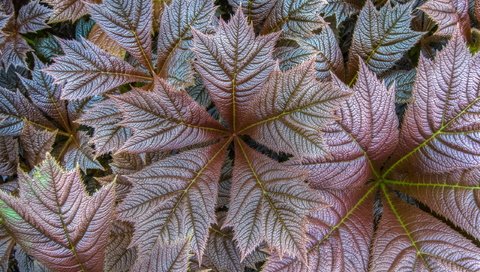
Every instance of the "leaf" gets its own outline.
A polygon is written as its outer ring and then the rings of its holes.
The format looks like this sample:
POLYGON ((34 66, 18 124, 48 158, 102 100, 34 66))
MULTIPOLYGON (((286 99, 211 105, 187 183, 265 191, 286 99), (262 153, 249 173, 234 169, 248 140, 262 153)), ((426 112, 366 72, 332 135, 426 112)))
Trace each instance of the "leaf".
POLYGON ((337 28, 345 21, 350 17, 359 12, 361 7, 355 4, 356 1, 333 0, 327 0, 328 3, 322 8, 321 12, 324 17, 329 17, 334 16, 336 20, 335 21, 337 28))
POLYGON ((38 58, 34 57, 35 66, 31 73, 32 77, 31 79, 24 77, 20 77, 21 81, 27 90, 32 102, 43 112, 58 123, 62 129, 68 130, 70 126, 68 118, 66 102, 61 99, 62 87, 54 83, 54 79, 48 74, 42 71, 46 67, 38 58))
POLYGON ((111 39, 115 41, 145 66, 150 72, 154 71, 151 61, 152 57, 151 49, 152 45, 151 33, 152 29, 153 9, 152 0, 104 0, 102 4, 94 5, 87 5, 91 16, 95 21, 105 32, 111 39))
POLYGON ((396 153, 397 161, 386 170, 385 176, 398 167, 410 166, 414 169, 421 169, 425 172, 436 173, 441 173, 465 169, 478 166, 480 162, 480 152, 477 147, 480 140, 480 121, 478 117, 480 110, 480 77, 479 68, 480 62, 478 58, 472 59, 463 39, 457 31, 449 43, 437 56, 433 62, 422 56, 419 62, 413 93, 414 102, 410 104, 404 116, 400 137, 400 144, 396 153))
POLYGON ((264 21, 271 11, 276 1, 262 0, 228 0, 229 4, 233 6, 234 9, 238 9, 239 6, 241 6, 244 14, 249 22, 253 22, 253 25, 261 25, 264 21))
POLYGON ((23 34, 31 32, 35 32, 50 27, 44 22, 49 18, 51 14, 51 10, 47 7, 39 3, 39 0, 34 0, 21 7, 18 13, 17 18, 17 22, 18 32, 23 34))
POLYGON ((55 57, 64 54, 60 45, 54 36, 50 34, 47 34, 49 35, 43 38, 39 38, 35 45, 34 44, 34 48, 39 57, 42 57, 47 60, 50 61, 55 57))
POLYGON ((16 93, 7 90, 0 87, 0 133, 4 136, 18 136, 22 131, 25 119, 38 125, 47 127, 51 126, 50 122, 46 120, 37 108, 29 102, 25 96, 18 91, 16 93))
POLYGON ((177 91, 165 83, 162 79, 156 78, 152 90, 147 92, 139 89, 135 89, 125 94, 113 97, 123 114, 124 119, 120 124, 133 129, 133 136, 129 138, 120 151, 140 152, 177 149, 195 144, 209 141, 224 135, 223 129, 219 123, 209 116, 207 112, 192 100, 185 91, 177 91))
POLYGON ((24 127, 21 135, 20 136, 20 144, 23 150, 23 156, 27 162, 30 168, 32 168, 44 160, 47 152, 50 152, 55 141, 56 132, 51 132, 47 130, 42 130, 27 122, 24 127))
POLYGON ((384 78, 385 84, 388 88, 393 87, 395 88, 396 97, 395 99, 396 103, 406 103, 410 101, 412 97, 412 91, 416 75, 416 71, 417 70, 413 69, 408 71, 395 71, 386 75, 384 78))
POLYGON ((242 260, 253 251, 262 241, 266 241, 269 246, 273 248, 281 255, 287 254, 291 256, 296 256, 306 261, 306 254, 305 243, 306 237, 305 216, 313 209, 320 209, 322 205, 318 198, 307 186, 305 182, 305 173, 290 169, 248 148, 241 140, 237 139, 235 153, 235 166, 233 170, 232 186, 229 211, 223 227, 232 227, 234 231, 234 238, 240 250, 242 260))
POLYGON ((360 187, 355 189, 341 190, 324 190, 320 192, 325 202, 331 204, 331 207, 314 213, 309 217, 308 238, 307 246, 308 250, 309 267, 308 268, 297 259, 291 258, 280 258, 277 254, 270 258, 263 267, 262 272, 279 272, 296 271, 300 272, 307 271, 311 272, 318 271, 368 271, 369 264, 370 246, 373 236, 373 212, 372 208, 374 197, 375 187, 360 187))
POLYGON ((338 111, 339 121, 323 130, 325 142, 329 147, 331 157, 323 158, 307 158, 301 161, 303 169, 309 170, 309 180, 315 188, 334 188, 339 189, 366 183, 373 176, 379 176, 377 169, 391 154, 396 148, 398 141, 398 120, 396 115, 394 102, 395 96, 393 89, 388 90, 376 77, 374 73, 369 70, 364 62, 360 60, 360 69, 358 79, 353 89, 353 95, 343 103, 338 111))
POLYGON ((93 150, 89 144, 89 136, 83 131, 78 131, 75 135, 70 136, 71 142, 66 151, 63 160, 66 169, 73 169, 78 166, 84 173, 89 169, 97 169, 104 170, 103 166, 96 160, 94 155, 93 150))
POLYGON ((87 97, 104 93, 112 89, 127 83, 138 81, 151 81, 150 77, 121 59, 112 56, 105 52, 89 41, 81 38, 79 42, 71 40, 59 40, 65 55, 55 58, 55 63, 44 70, 54 78, 56 83, 64 84, 62 91, 62 98, 67 99, 81 99, 87 97))
POLYGON ((192 62, 194 57, 194 53, 190 50, 178 50, 174 54, 169 61, 172 63, 168 67, 166 77, 166 81, 172 86, 180 89, 194 85, 194 73, 192 67, 192 62))
POLYGON ((56 23, 64 21, 75 21, 87 13, 83 0, 41 0, 53 7, 53 13, 50 18, 49 23, 56 23))
POLYGON ((314 61, 311 60, 286 72, 276 70, 268 77, 267 82, 262 91, 251 102, 250 109, 246 111, 247 117, 243 118, 247 123, 241 125, 239 134, 244 133, 249 135, 256 141, 276 151, 280 151, 300 156, 315 156, 320 157, 328 155, 320 130, 336 120, 334 112, 349 94, 336 88, 332 84, 318 82, 315 78, 314 61))
POLYGON ((111 152, 115 152, 121 148, 126 141, 131 135, 131 129, 123 127, 118 124, 122 121, 122 114, 121 112, 112 100, 105 100, 96 104, 84 114, 76 122, 93 127, 94 131, 92 139, 89 139, 91 143, 95 144, 96 156, 99 156, 111 152))
POLYGON ((168 243, 192 235, 191 246, 200 260, 205 249, 210 225, 215 223, 215 206, 218 188, 217 184, 229 141, 225 141, 208 147, 185 152, 160 161, 128 177, 133 186, 132 191, 120 205, 118 209, 119 219, 134 223, 135 229, 132 245, 138 246, 139 258, 135 267, 154 257, 159 248, 168 243))
POLYGON ((25 252, 22 248, 17 246, 16 248, 15 246, 15 254, 14 254, 17 265, 19 271, 30 272, 51 272, 45 266, 41 264, 36 260, 27 254, 25 252))
POLYGON ((98 25, 99 24, 95 24, 90 31, 88 35, 88 40, 95 44, 96 45, 103 50, 116 57, 123 59, 125 55, 125 50, 121 47, 104 32, 98 25))
POLYGON ((165 245, 157 245, 153 250, 152 254, 151 259, 146 260, 142 265, 139 271, 156 271, 160 272, 179 271, 188 271, 188 263, 190 247, 189 246, 189 239, 182 239, 171 244, 165 245))
POLYGON ((437 219, 420 210, 397 201, 395 196, 384 194, 387 204, 383 208, 383 214, 378 227, 372 251, 371 270, 376 271, 394 271, 399 269, 425 271, 475 271, 480 269, 479 249, 462 236, 437 219))
POLYGON ((105 261, 104 266, 102 271, 109 272, 129 272, 137 257, 137 253, 135 248, 129 248, 134 229, 131 224, 119 221, 114 221, 112 224, 112 229, 110 233, 109 239, 105 251, 105 261))
POLYGON ((470 35, 470 21, 468 13, 468 0, 455 0, 451 1, 447 0, 434 0, 436 1, 429 0, 419 8, 438 24, 438 28, 435 33, 437 35, 449 37, 455 32, 458 25, 466 33, 469 33, 465 35, 470 35))
POLYGON ((342 53, 339 46, 336 38, 332 30, 329 26, 325 26, 320 33, 307 38, 301 38, 297 40, 301 48, 308 48, 316 57, 316 62, 317 78, 320 80, 330 80, 332 72, 338 77, 342 79, 344 78, 344 65, 342 53))
POLYGON ((243 14, 239 8, 227 24, 222 20, 215 35, 206 35, 194 30, 194 51, 197 58, 194 64, 196 69, 200 74, 213 102, 223 118, 234 132, 236 131, 240 116, 240 109, 247 107, 254 95, 259 92, 273 68, 274 62, 271 56, 278 34, 256 37, 243 14))
POLYGON ((191 97, 200 105, 204 107, 208 107, 211 103, 211 102, 210 98, 201 78, 199 76, 195 76, 194 79, 194 84, 186 89, 186 90, 191 97))
POLYGON ((286 37, 302 37, 312 35, 313 31, 326 25, 326 23, 320 15, 320 10, 325 6, 325 1, 321 0, 301 0, 297 1, 287 0, 276 1, 263 26, 260 34, 265 34, 282 30, 283 35, 286 37))
POLYGON ((6 136, 0 136, 0 175, 12 175, 16 174, 19 161, 18 154, 18 142, 15 138, 6 136))
POLYGON ((6 65, 22 66, 26 66, 26 54, 32 50, 28 44, 18 32, 13 32, 5 37, 3 43, 0 43, 0 52, 3 52, 0 56, 1 61, 6 65))
POLYGON ((0 191, 0 215, 7 229, 11 230, 14 238, 28 254, 32 256, 50 269, 57 271, 68 271, 77 270, 100 271, 103 266, 104 250, 106 245, 114 208, 114 197, 113 186, 107 186, 98 191, 94 196, 88 196, 82 184, 79 171, 64 172, 51 156, 47 154, 47 159, 37 168, 33 172, 32 178, 25 173, 19 174, 20 194, 19 199, 0 191))
POLYGON ((173 0, 171 4, 166 6, 161 16, 157 51, 158 55, 157 63, 158 71, 161 76, 165 76, 168 66, 174 64, 171 59, 179 49, 186 49, 190 47, 192 38, 191 28, 204 33, 210 26, 214 18, 214 13, 215 9, 212 0, 173 0))
POLYGON ((0 226, 0 269, 2 269, 2 271, 8 271, 8 266, 9 260, 12 250, 14 247, 15 243, 11 236, 4 227, 5 226, 0 226))
POLYGON ((360 56, 366 63, 370 70, 378 74, 385 72, 389 69, 419 40, 423 33, 410 30, 412 3, 397 5, 393 7, 388 3, 378 11, 370 0, 368 0, 361 11, 355 28, 352 45, 349 54, 349 70, 350 78, 353 78, 358 69, 358 57, 360 56))

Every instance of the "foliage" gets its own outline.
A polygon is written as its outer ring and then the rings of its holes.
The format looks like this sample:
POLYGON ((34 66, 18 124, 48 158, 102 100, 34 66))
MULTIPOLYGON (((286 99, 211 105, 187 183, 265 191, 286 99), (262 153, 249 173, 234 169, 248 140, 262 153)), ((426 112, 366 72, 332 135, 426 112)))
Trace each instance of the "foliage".
POLYGON ((0 0, 0 271, 219 271, 480 271, 480 60, 476 52, 480 1, 454 0, 431 1, 269 0, 116 0, 20 1, 0 0))

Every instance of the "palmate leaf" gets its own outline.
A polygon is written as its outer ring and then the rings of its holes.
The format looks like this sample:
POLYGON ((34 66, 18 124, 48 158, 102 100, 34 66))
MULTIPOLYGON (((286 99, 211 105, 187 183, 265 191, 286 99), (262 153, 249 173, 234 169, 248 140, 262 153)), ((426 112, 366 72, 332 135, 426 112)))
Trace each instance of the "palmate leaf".
POLYGON ((140 152, 177 149, 195 144, 209 141, 225 135, 223 127, 215 120, 184 91, 178 91, 169 86, 165 81, 157 77, 154 83, 153 90, 146 92, 143 90, 135 89, 125 94, 113 97, 122 112, 124 119, 120 124, 133 129, 133 136, 129 138, 120 151, 140 152))
POLYGON ((135 232, 133 237, 132 244, 138 247, 139 257, 135 266, 137 268, 147 264, 157 249, 169 241, 174 241, 192 235, 191 244, 199 259, 201 258, 206 245, 210 225, 215 223, 215 206, 218 188, 217 184, 229 141, 219 143, 199 150, 190 151, 173 156, 155 163, 139 172, 128 176, 129 181, 134 185, 131 192, 119 207, 119 218, 135 223, 135 232))
POLYGON ((303 37, 312 35, 312 31, 320 28, 326 24, 320 14, 320 10, 325 6, 326 2, 323 0, 281 0, 276 1, 265 22, 261 31, 262 34, 265 34, 282 30, 283 35, 286 37, 296 37, 294 36, 303 37))
POLYGON ((281 256, 285 254, 298 257, 306 261, 305 238, 305 218, 310 210, 322 208, 322 204, 312 190, 304 183, 305 173, 296 171, 288 168, 251 149, 237 138, 235 154, 235 166, 233 170, 232 185, 229 210, 223 227, 232 227, 234 231, 234 238, 240 250, 242 260, 252 252, 262 241, 266 241, 269 246, 279 252, 281 256))
POLYGON ((87 97, 104 93, 116 87, 131 82, 142 81, 149 81, 153 79, 141 71, 122 60, 112 56, 99 48, 90 41, 81 38, 79 42, 72 40, 60 40, 61 45, 65 55, 55 58, 55 63, 46 68, 45 71, 54 78, 56 83, 64 84, 62 90, 62 98, 69 99, 81 99, 87 97))
POLYGON ((249 22, 253 22, 254 25, 260 25, 265 19, 269 14, 271 10, 275 3, 275 1, 265 0, 227 0, 236 10, 240 6, 241 6, 246 17, 249 22))
POLYGON ((174 0, 170 5, 166 6, 161 16, 158 44, 157 50, 158 54, 157 67, 158 73, 164 78, 169 66, 175 63, 172 59, 176 52, 180 49, 185 49, 191 44, 192 36, 191 30, 192 28, 198 31, 205 32, 212 23, 214 19, 214 9, 213 1, 209 0, 174 0))
POLYGON ((113 186, 106 186, 91 197, 87 195, 81 181, 79 171, 64 172, 51 156, 47 155, 47 159, 34 171, 31 178, 25 173, 19 174, 20 194, 19 199, 0 191, 0 215, 5 225, 12 233, 14 238, 28 254, 32 256, 51 269, 57 271, 70 271, 74 270, 93 271, 101 271, 103 265, 104 253, 113 214, 114 196, 113 186))
POLYGON ((396 153, 399 159, 386 171, 386 175, 399 166, 410 166, 414 169, 419 168, 432 173, 442 173, 474 167, 480 164, 480 151, 478 147, 480 140, 480 120, 477 116, 480 112, 480 74, 479 70, 480 61, 478 57, 472 58, 461 35, 457 31, 446 48, 439 53, 434 61, 421 57, 417 70, 417 75, 414 87, 414 101, 408 108, 405 114, 400 135, 400 145, 396 153))
POLYGON ((208 91, 220 114, 233 131, 237 131, 237 124, 241 118, 239 109, 247 107, 253 97, 262 87, 274 66, 274 62, 270 55, 279 34, 272 34, 264 36, 256 37, 252 27, 250 27, 240 8, 227 24, 220 20, 220 25, 215 35, 206 35, 194 30, 194 51, 196 55, 195 68, 199 72, 208 91))
POLYGON ((152 62, 152 40, 151 36, 153 15, 153 5, 151 0, 104 0, 102 4, 94 5, 88 5, 90 14, 95 21, 105 32, 109 37, 115 41, 139 61, 153 74, 154 68, 152 62))
POLYGON ((337 88, 333 84, 318 82, 315 78, 315 61, 311 60, 286 72, 276 70, 272 72, 262 90, 254 99, 246 117, 241 125, 239 133, 247 134, 260 143, 276 151, 281 151, 300 156, 327 156, 327 151, 321 136, 320 130, 325 127, 336 119, 334 112, 347 97, 350 93, 337 88))
POLYGON ((114 152, 120 149, 126 141, 131 135, 131 129, 119 125, 120 121, 122 121, 122 113, 113 101, 109 100, 105 100, 96 104, 84 114, 76 122, 93 127, 94 131, 92 139, 89 139, 91 143, 95 144, 96 156, 102 155, 110 152, 114 152))
POLYGON ((353 78, 358 69, 358 57, 361 57, 372 71, 379 74, 384 72, 391 68, 421 37, 422 33, 410 30, 412 3, 393 6, 389 3, 377 11, 371 0, 367 0, 366 4, 361 11, 355 28, 352 45, 349 54, 349 77, 353 78))
POLYGON ((324 131, 324 138, 332 157, 319 159, 309 158, 301 160, 302 168, 309 170, 309 180, 315 188, 345 188, 349 186, 363 184, 373 175, 378 175, 375 171, 396 148, 398 141, 398 122, 395 110, 395 94, 393 89, 388 90, 367 67, 365 63, 360 60, 360 69, 358 78, 353 90, 353 95, 338 109, 339 120, 336 124, 328 127, 324 131))

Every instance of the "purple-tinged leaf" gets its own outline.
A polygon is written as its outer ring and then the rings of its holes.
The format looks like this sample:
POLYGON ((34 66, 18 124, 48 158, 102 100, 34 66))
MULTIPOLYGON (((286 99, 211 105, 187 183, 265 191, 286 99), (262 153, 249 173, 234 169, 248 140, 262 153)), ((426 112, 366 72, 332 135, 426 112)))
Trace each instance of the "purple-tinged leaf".
POLYGON ((393 89, 387 90, 384 84, 377 79, 374 73, 370 71, 364 63, 360 60, 360 69, 358 79, 353 89, 353 95, 338 109, 339 121, 323 130, 325 142, 328 146, 331 156, 326 158, 307 158, 301 161, 302 168, 309 170, 309 179, 315 188, 334 188, 339 189, 366 183, 373 176, 378 176, 378 168, 391 154, 396 148, 398 141, 398 121, 395 111, 395 94, 393 89))
POLYGON ((65 168, 69 170, 78 167, 85 173, 88 169, 97 169, 104 170, 103 166, 95 159, 94 152, 93 148, 89 145, 89 137, 85 131, 77 131, 76 135, 72 135, 70 139, 70 143, 67 149, 63 158, 63 162, 65 166, 65 168))
POLYGON ((112 227, 107 245, 105 251, 105 259, 104 266, 102 271, 107 272, 129 272, 133 265, 137 257, 137 253, 136 248, 129 248, 130 243, 133 235, 134 230, 132 225, 128 223, 119 221, 115 221, 112 223, 112 227))
POLYGON ((47 152, 50 152, 55 141, 56 132, 50 132, 50 131, 41 129, 27 122, 24 127, 20 136, 20 144, 23 150, 23 156, 27 162, 30 168, 32 168, 44 160, 47 152))
POLYGON ((410 29, 411 19, 412 3, 409 3, 393 7, 388 3, 378 11, 370 0, 367 0, 366 4, 361 11, 355 28, 352 45, 349 54, 349 78, 353 78, 358 69, 358 57, 361 57, 372 71, 378 74, 388 70, 419 40, 423 33, 414 31, 410 29))
POLYGON ((4 175, 7 176, 16 174, 19 160, 18 155, 18 142, 16 138, 5 136, 0 136, 0 175, 4 175))
POLYGON ((32 71, 32 79, 28 79, 24 77, 20 77, 21 81, 27 90, 30 98, 32 101, 40 110, 53 119, 65 130, 69 130, 69 123, 67 110, 65 101, 61 100, 62 87, 54 83, 54 79, 42 70, 46 67, 37 57, 34 58, 35 64, 34 68, 32 71))
POLYGON ((397 161, 386 170, 385 176, 400 166, 409 167, 432 173, 443 173, 475 167, 480 164, 480 151, 478 147, 480 142, 480 120, 478 116, 480 112, 480 59, 471 57, 460 33, 457 32, 447 46, 437 56, 433 61, 421 56, 414 87, 414 101, 409 106, 404 116, 400 137, 400 144, 396 154, 397 161))
POLYGON ((88 35, 88 40, 90 41, 99 47, 103 50, 109 53, 109 54, 119 58, 122 59, 125 57, 126 51, 106 34, 104 30, 99 27, 98 24, 94 24, 88 35))
POLYGON ((44 22, 47 21, 51 14, 51 10, 46 6, 40 4, 38 0, 33 0, 20 8, 17 18, 17 24, 18 32, 23 34, 31 32, 35 32, 50 27, 44 22))
POLYGON ((47 154, 47 159, 37 168, 33 172, 32 178, 25 173, 19 173, 20 195, 19 199, 0 191, 0 215, 7 229, 11 231, 15 240, 20 244, 25 251, 50 269, 57 271, 101 271, 103 267, 104 251, 107 241, 113 214, 115 196, 114 195, 113 186, 106 186, 92 196, 88 196, 82 183, 79 171, 64 172, 51 156, 47 154))
POLYGON ((26 66, 26 55, 29 51, 33 51, 30 47, 20 34, 16 32, 13 32, 6 36, 4 40, 0 44, 0 59, 5 65, 22 66, 26 66))
POLYGON ((385 81, 385 85, 389 88, 394 87, 396 95, 396 100, 395 98, 396 103, 406 103, 410 101, 412 97, 412 91, 416 75, 416 71, 417 70, 413 69, 408 71, 394 71, 386 75, 383 79, 385 81))
POLYGON ((337 88, 332 83, 323 83, 316 80, 315 75, 315 61, 311 60, 286 72, 275 70, 269 77, 266 84, 263 88, 250 103, 250 109, 245 114, 239 132, 247 134, 260 143, 276 151, 281 151, 300 156, 313 156, 322 157, 327 156, 328 153, 320 132, 324 128, 336 120, 334 113, 340 105, 350 94, 337 88))
POLYGON ((128 139, 121 151, 137 152, 137 153, 150 151, 179 149, 190 145, 209 141, 225 135, 222 126, 215 120, 184 91, 179 91, 174 89, 167 84, 161 78, 156 78, 152 91, 147 91, 139 89, 135 89, 127 93, 113 97, 123 114, 124 119, 120 124, 133 129, 133 136, 128 139))
POLYGON ((313 213, 309 218, 307 250, 308 248, 308 267, 297 259, 289 257, 285 257, 281 258, 277 255, 271 256, 264 266, 261 272, 286 272, 349 271, 368 271, 370 246, 373 235, 373 228, 374 218, 372 209, 376 187, 364 188, 363 187, 352 190, 334 190, 330 191, 326 190, 319 192, 326 203, 332 204, 330 208, 313 213))
POLYGON ((84 4, 84 1, 80 0, 41 0, 53 7, 53 13, 50 18, 49 23, 56 23, 64 21, 75 21, 87 13, 87 10, 84 4))
POLYGON ((281 255, 296 256, 306 262, 306 250, 305 246, 306 236, 306 215, 313 209, 324 208, 317 196, 304 182, 306 177, 305 173, 288 168, 249 148, 241 140, 237 139, 235 154, 235 165, 233 172, 230 205, 224 227, 232 227, 234 231, 234 238, 237 243, 241 253, 242 260, 264 241, 281 255))
POLYGON ((14 256, 16 261, 17 266, 19 270, 19 271, 30 272, 51 272, 51 270, 50 270, 33 258, 26 253, 21 247, 17 245, 14 250, 15 250, 14 256))
POLYGON ((120 219, 129 221, 135 224, 135 231, 131 245, 138 246, 139 258, 135 267, 154 257, 156 250, 164 244, 192 235, 191 245, 198 258, 202 257, 206 244, 210 225, 215 223, 215 206, 221 169, 229 141, 222 142, 202 149, 198 149, 179 154, 160 161, 134 174, 128 176, 129 181, 134 185, 131 192, 118 208, 118 214, 120 219))
POLYGON ((265 21, 262 28, 261 33, 265 34, 273 32, 282 31, 283 36, 290 37, 305 37, 313 34, 313 31, 326 25, 326 23, 320 14, 320 11, 326 4, 324 0, 277 0, 275 3, 271 11, 265 21))
POLYGON ((135 271, 148 271, 165 272, 188 271, 189 266, 190 252, 190 238, 183 238, 168 244, 157 244, 152 251, 152 253, 149 259, 144 259, 142 264, 137 267, 135 271))
POLYGON ((153 6, 151 0, 104 0, 102 4, 94 5, 88 5, 90 14, 95 21, 106 33, 111 39, 115 41, 139 61, 153 74, 154 68, 152 62, 152 38, 151 38, 153 14, 153 6))
POLYGON ((64 84, 62 91, 62 98, 71 99, 81 99, 87 97, 104 93, 112 89, 127 83, 138 81, 149 81, 153 79, 126 62, 110 55, 96 46, 88 40, 81 39, 80 42, 72 40, 60 40, 65 55, 54 58, 55 62, 44 70, 53 77, 56 83, 60 83, 64 84))
POLYGON ((158 54, 157 67, 159 74, 163 77, 165 76, 169 66, 176 63, 172 59, 176 52, 180 49, 186 49, 191 46, 192 35, 191 30, 192 28, 198 31, 205 32, 212 23, 215 9, 212 0, 173 0, 171 4, 167 5, 162 14, 160 22, 160 28, 158 36, 158 45, 157 50, 158 54))
POLYGON ((0 227, 0 270, 3 271, 8 271, 8 265, 11 253, 13 248, 14 248, 15 242, 12 238, 11 236, 2 224, 0 227))
POLYGON ((80 119, 75 122, 90 126, 94 128, 93 136, 89 143, 95 144, 96 156, 99 156, 111 152, 115 152, 121 148, 126 141, 131 135, 131 129, 120 126, 119 123, 122 119, 122 113, 112 100, 105 100, 98 103, 92 108, 82 115, 80 119))
POLYGON ((397 271, 401 270, 410 271, 480 271, 480 250, 459 233, 454 231, 444 223, 423 211, 400 201, 396 196, 384 192, 385 203, 383 207, 383 213, 375 235, 375 240, 372 248, 371 271, 397 271))
POLYGON ((206 35, 194 30, 194 51, 196 55, 195 68, 200 74, 211 97, 222 117, 234 132, 237 128, 237 124, 242 118, 240 110, 248 107, 254 95, 260 91, 274 66, 274 62, 271 56, 278 34, 256 37, 252 27, 248 23, 240 8, 227 24, 221 20, 216 35, 206 35))
POLYGON ((0 134, 3 136, 19 136, 24 126, 24 121, 28 121, 40 127, 51 127, 50 122, 44 118, 40 111, 33 105, 28 100, 24 95, 17 91, 16 93, 0 88, 0 134))
POLYGON ((227 0, 236 10, 241 5, 243 12, 247 18, 248 22, 253 22, 254 25, 261 25, 264 21, 271 11, 276 1, 264 0, 227 0))
POLYGON ((432 19, 438 24, 438 28, 435 33, 437 35, 449 37, 455 32, 459 25, 466 35, 470 35, 470 21, 468 12, 469 0, 430 0, 418 8, 423 11, 432 19))
POLYGON ((322 8, 321 12, 324 17, 328 17, 335 16, 335 21, 337 28, 347 19, 352 16, 358 13, 361 7, 362 1, 352 0, 327 0, 327 4, 322 8))

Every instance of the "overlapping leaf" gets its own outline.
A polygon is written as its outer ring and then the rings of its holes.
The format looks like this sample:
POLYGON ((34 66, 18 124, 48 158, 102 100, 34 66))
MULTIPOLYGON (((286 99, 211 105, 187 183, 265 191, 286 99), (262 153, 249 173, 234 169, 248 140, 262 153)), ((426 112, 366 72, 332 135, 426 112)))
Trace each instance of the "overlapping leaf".
POLYGON ((83 0, 41 0, 46 3, 47 3, 53 7, 53 13, 50 18, 49 23, 56 23, 64 21, 75 21, 87 13, 87 11, 83 0))
POLYGON ((163 245, 159 244, 154 248, 150 259, 146 259, 144 263, 143 262, 139 271, 156 271, 160 272, 181 271, 188 271, 188 262, 189 258, 190 246, 189 239, 181 239, 179 240, 167 245, 163 245))
POLYGON ((181 148, 193 144, 205 142, 223 136, 224 132, 222 126, 216 121, 184 91, 179 91, 175 90, 165 83, 163 79, 156 78, 154 85, 153 90, 148 92, 138 89, 133 90, 125 94, 114 97, 124 116, 124 119, 121 124, 133 129, 133 136, 129 138, 121 150, 133 152, 140 152, 162 150, 169 150, 181 148))
POLYGON ((240 8, 227 24, 222 20, 215 35, 207 35, 194 31, 194 49, 197 59, 194 66, 200 74, 209 93, 218 110, 232 130, 236 131, 240 116, 239 109, 245 109, 253 97, 262 87, 269 74, 273 69, 274 62, 271 56, 278 34, 256 37, 252 27, 250 27, 240 8))
POLYGON ((237 242, 240 249, 242 260, 252 252, 264 240, 281 255, 285 254, 298 257, 306 261, 305 237, 305 216, 310 210, 323 208, 321 203, 314 193, 307 186, 304 182, 305 177, 304 173, 289 169, 249 148, 246 144, 237 138, 235 154, 235 165, 233 172, 230 205, 224 227, 229 226, 234 229, 234 238, 237 242))
POLYGON ((264 88, 255 98, 248 114, 241 125, 240 133, 246 133, 257 141, 276 151, 281 151, 300 156, 326 156, 327 150, 320 133, 321 129, 333 122, 335 118, 334 112, 346 98, 350 94, 337 88, 333 84, 318 82, 315 78, 315 62, 311 60, 286 72, 276 70, 270 75, 264 88))
POLYGON ((429 0, 419 8, 423 11, 438 24, 438 28, 435 33, 435 34, 448 37, 454 33, 458 26, 460 26, 466 35, 470 35, 470 19, 468 14, 469 2, 468 0, 429 0))
POLYGON ((174 241, 192 235, 191 244, 199 259, 201 257, 206 245, 210 225, 215 223, 215 205, 218 188, 218 180, 229 141, 220 143, 201 149, 185 152, 160 161, 128 177, 133 186, 132 191, 122 203, 119 208, 119 215, 121 219, 129 221, 135 224, 135 232, 133 237, 132 244, 138 247, 139 257, 135 266, 140 267, 154 257, 157 251, 170 241, 174 241))
POLYGON ((0 191, 1 217, 5 225, 13 234, 14 239, 31 255, 51 269, 58 271, 69 271, 76 270, 99 271, 103 268, 104 249, 106 245, 113 213, 114 195, 113 186, 107 186, 91 197, 87 195, 81 181, 79 171, 64 172, 51 156, 47 156, 47 159, 34 171, 31 178, 25 173, 20 173, 20 197, 17 198, 0 191))
POLYGON ((0 175, 14 175, 16 172, 19 159, 17 149, 18 151, 18 142, 15 138, 6 136, 0 136, 0 164, 0 175))
POLYGON ((367 67, 361 60, 358 79, 353 89, 353 95, 342 105, 338 111, 340 119, 336 124, 328 127, 324 130, 326 143, 329 147, 331 158, 310 158, 302 160, 303 168, 310 170, 309 180, 318 188, 344 188, 349 186, 363 184, 374 175, 378 175, 377 168, 396 148, 398 141, 398 122, 396 114, 394 101, 395 95, 393 89, 388 90, 367 67))
MULTIPOLYGON (((38 128, 31 124, 27 122, 24 127, 22 133, 20 137, 20 144, 23 150, 23 156, 27 162, 30 168, 32 168, 44 160, 46 152, 50 152, 55 141, 56 133, 45 130, 38 128)), ((17 152, 16 148, 13 152, 17 152)))
POLYGON ((104 0, 102 4, 88 6, 91 16, 102 29, 114 40, 145 66, 150 72, 154 71, 152 60, 152 40, 151 36, 153 15, 153 5, 151 0, 104 0))
POLYGON ((393 6, 389 3, 378 11, 370 0, 368 0, 361 11, 356 25, 351 48, 349 54, 349 70, 350 78, 353 78, 358 69, 358 56, 362 58, 373 72, 378 73, 384 72, 391 68, 421 37, 422 33, 410 30, 412 3, 393 6))
POLYGON ((112 223, 112 227, 109 239, 105 251, 105 260, 104 264, 103 271, 108 272, 128 272, 131 268, 136 260, 137 256, 136 248, 129 248, 130 241, 133 235, 133 226, 128 223, 119 221, 115 221, 112 223))
POLYGON ((247 18, 247 20, 253 22, 254 25, 261 25, 265 19, 269 14, 275 3, 275 1, 265 0, 229 0, 229 3, 236 9, 241 6, 243 10, 243 12, 247 18))
POLYGON ((71 99, 80 99, 91 96, 104 93, 116 87, 130 82, 141 81, 148 81, 152 79, 142 71, 135 68, 126 62, 110 55, 89 41, 81 38, 79 42, 71 40, 60 40, 65 55, 55 58, 55 63, 46 68, 46 72, 54 78, 56 83, 64 84, 61 97, 71 99))
POLYGON ((287 37, 303 37, 311 35, 313 31, 320 28, 326 24, 320 14, 320 10, 324 7, 326 1, 320 0, 280 0, 275 2, 275 4, 269 14, 262 28, 261 33, 265 34, 282 30, 283 35, 287 37))
POLYGON ((77 131, 77 133, 70 136, 69 140, 69 144, 66 149, 63 159, 64 164, 67 169, 73 169, 78 166, 79 166, 82 171, 86 172, 87 169, 98 169, 103 170, 103 166, 96 160, 93 149, 90 145, 89 141, 89 137, 85 131, 77 131))

